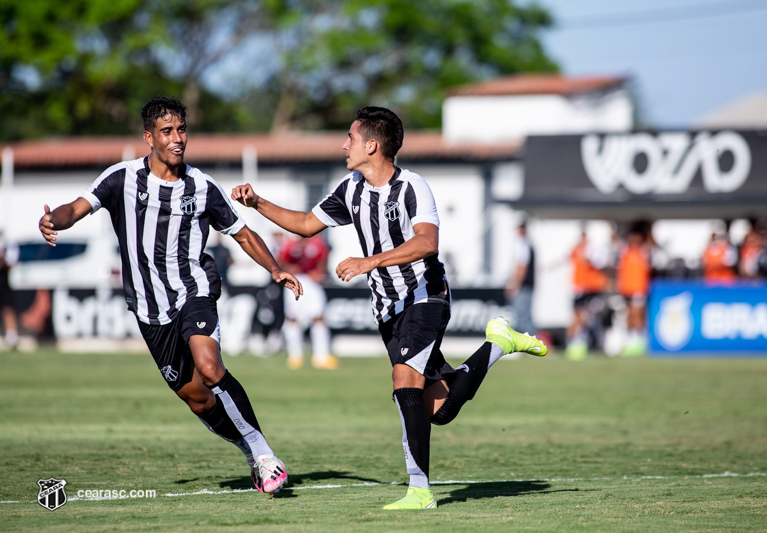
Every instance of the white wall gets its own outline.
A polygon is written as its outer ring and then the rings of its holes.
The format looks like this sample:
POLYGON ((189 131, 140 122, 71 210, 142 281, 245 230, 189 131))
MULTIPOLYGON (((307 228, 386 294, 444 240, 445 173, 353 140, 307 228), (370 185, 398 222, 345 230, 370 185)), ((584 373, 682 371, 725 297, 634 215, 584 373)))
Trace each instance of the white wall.
POLYGON ((568 97, 557 95, 493 96, 459 96, 447 98, 443 104, 443 136, 447 142, 495 142, 518 139, 531 134, 557 134, 580 133, 592 131, 628 131, 633 125, 633 106, 628 94, 624 89, 603 94, 587 94, 568 97))

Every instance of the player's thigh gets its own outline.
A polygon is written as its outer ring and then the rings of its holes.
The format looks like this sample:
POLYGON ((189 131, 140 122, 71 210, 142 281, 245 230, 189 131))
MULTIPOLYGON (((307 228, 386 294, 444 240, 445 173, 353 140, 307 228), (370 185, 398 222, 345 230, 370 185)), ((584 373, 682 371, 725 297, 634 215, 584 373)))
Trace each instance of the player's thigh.
POLYGON ((151 325, 138 321, 140 331, 159 370, 171 390, 177 392, 192 380, 195 367, 191 354, 180 333, 179 321, 177 316, 174 321, 165 325, 151 325))
POLYGON ((220 330, 219 319, 215 300, 209 297, 195 297, 186 303, 181 312, 181 334, 191 353, 196 368, 207 385, 211 385, 222 379, 225 371, 220 355, 219 343, 220 339, 220 330))
POLYGON ((382 333, 392 365, 403 364, 408 365, 426 378, 428 384, 442 379, 443 375, 452 371, 451 367, 446 363, 440 349, 445 330, 450 318, 450 308, 447 302, 414 304, 395 318, 388 337, 382 333))

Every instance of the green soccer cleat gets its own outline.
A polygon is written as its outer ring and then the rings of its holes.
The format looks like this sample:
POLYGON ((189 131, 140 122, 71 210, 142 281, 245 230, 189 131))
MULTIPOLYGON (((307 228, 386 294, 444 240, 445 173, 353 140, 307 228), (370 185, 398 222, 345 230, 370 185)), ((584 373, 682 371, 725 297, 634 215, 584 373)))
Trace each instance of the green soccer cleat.
POLYGON ((436 501, 430 489, 428 488, 408 488, 407 493, 405 497, 393 503, 384 506, 383 509, 388 510, 413 510, 432 509, 437 507, 436 501))
POLYGON ((546 355, 548 352, 546 345, 535 337, 528 334, 522 334, 512 329, 506 319, 499 316, 489 321, 486 328, 486 341, 493 343, 502 348, 504 354, 508 354, 512 352, 525 352, 532 355, 541 357, 546 355))

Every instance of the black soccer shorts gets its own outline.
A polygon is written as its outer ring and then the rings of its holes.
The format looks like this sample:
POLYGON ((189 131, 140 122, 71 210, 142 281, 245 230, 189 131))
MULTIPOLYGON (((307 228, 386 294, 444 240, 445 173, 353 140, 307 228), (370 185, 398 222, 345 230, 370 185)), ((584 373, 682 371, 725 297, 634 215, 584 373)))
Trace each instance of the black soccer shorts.
POLYGON ((220 344, 220 336, 218 314, 215 300, 211 297, 191 297, 170 323, 165 325, 151 325, 138 321, 139 327, 143 337, 160 371, 170 388, 175 392, 191 381, 195 366, 188 342, 192 335, 204 335, 212 337, 220 344))
POLYGON ((388 321, 379 324, 379 330, 387 350, 392 366, 399 364, 407 364, 423 375, 427 381, 426 386, 442 379, 448 379, 455 371, 445 360, 440 348, 450 317, 450 303, 445 301, 431 301, 412 305, 388 321))

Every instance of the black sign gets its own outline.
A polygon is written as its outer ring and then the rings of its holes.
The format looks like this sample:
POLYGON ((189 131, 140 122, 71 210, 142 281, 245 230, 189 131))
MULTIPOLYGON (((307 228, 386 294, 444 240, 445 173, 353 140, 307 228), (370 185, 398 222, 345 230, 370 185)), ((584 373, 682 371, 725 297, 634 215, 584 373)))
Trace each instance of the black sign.
MULTIPOLYGON (((524 193, 520 203, 526 206, 567 206, 577 205, 602 207, 630 203, 667 209, 666 216, 675 217, 671 208, 688 205, 733 207, 740 210, 742 216, 749 216, 748 209, 765 210, 764 204, 767 200, 767 131, 684 131, 638 132, 553 136, 532 136, 527 139, 524 159, 525 175, 524 193)), ((710 211, 700 216, 717 217, 717 213, 710 211)))

